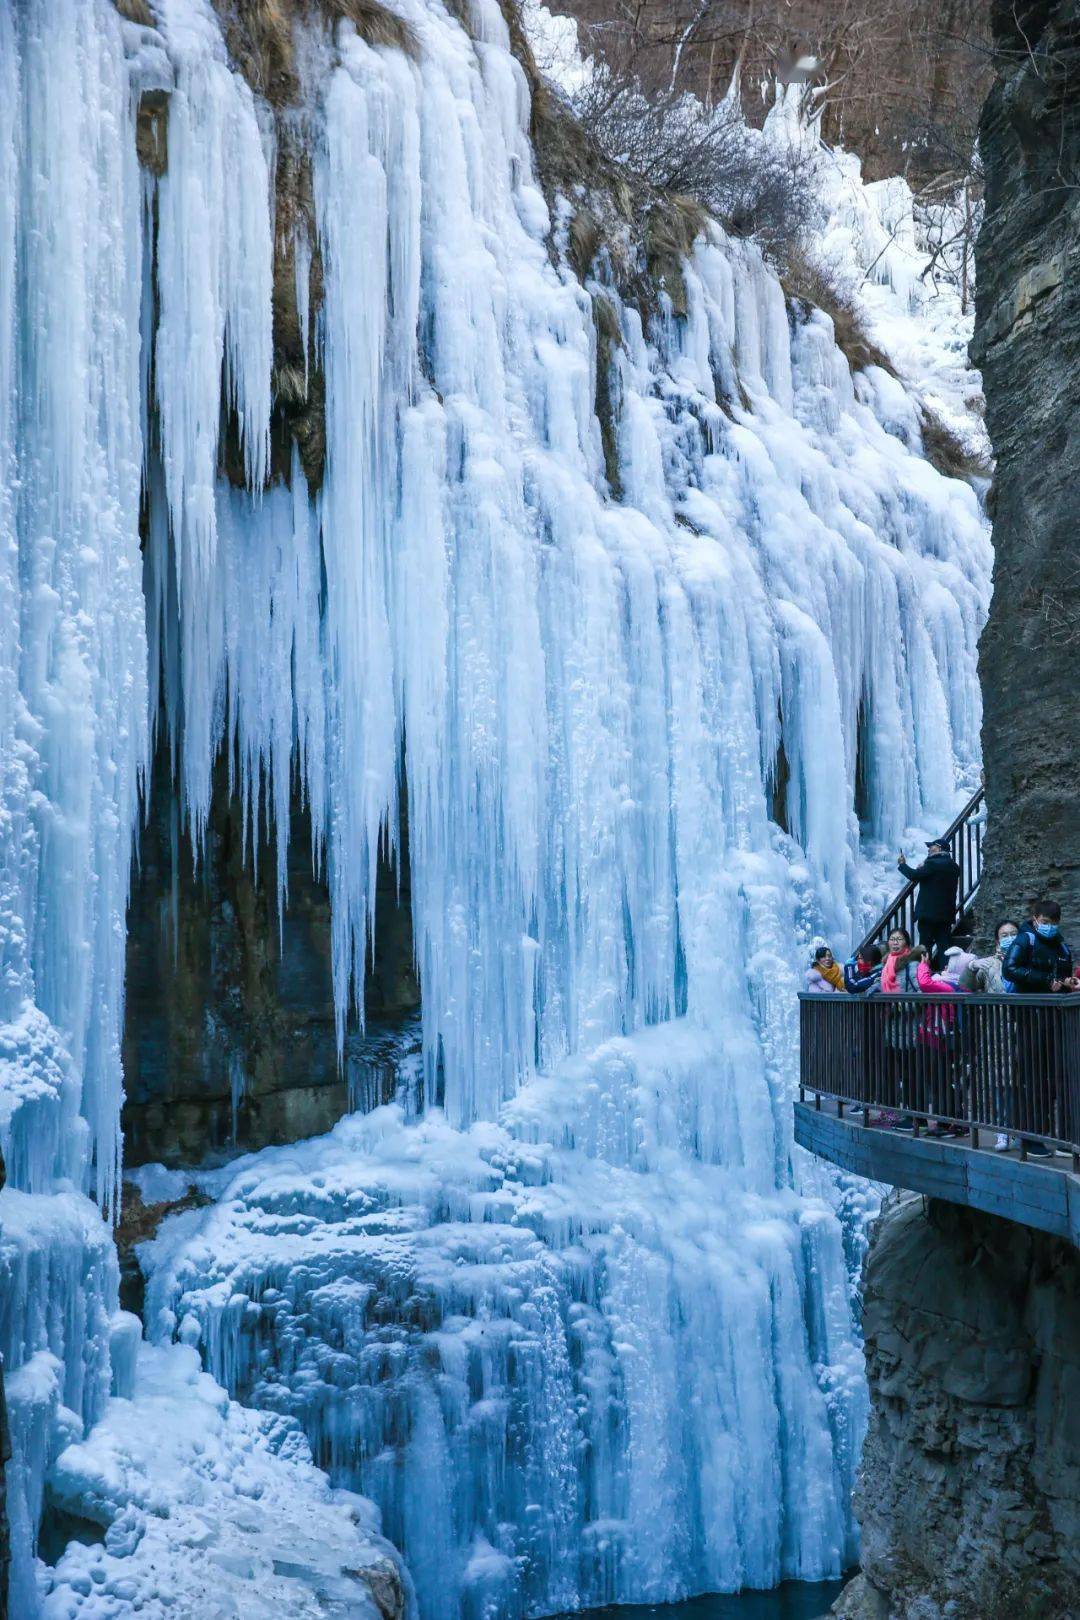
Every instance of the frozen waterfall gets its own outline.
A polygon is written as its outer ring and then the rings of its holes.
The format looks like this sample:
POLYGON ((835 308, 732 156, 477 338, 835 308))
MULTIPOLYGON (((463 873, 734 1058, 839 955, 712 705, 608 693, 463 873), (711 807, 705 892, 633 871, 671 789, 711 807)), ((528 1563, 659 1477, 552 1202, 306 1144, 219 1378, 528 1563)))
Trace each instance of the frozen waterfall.
POLYGON ((394 850, 406 798, 427 1111, 352 1115, 326 1138, 252 1156, 219 1182, 220 1203, 170 1220, 151 1250, 150 1333, 199 1347, 207 1371, 245 1402, 298 1421, 332 1479, 375 1500, 412 1570, 423 1620, 485 1620, 838 1573, 854 1552, 848 1499, 865 1403, 839 1220, 803 1181, 790 1133, 798 953, 818 931, 845 942, 861 910, 864 850, 946 817, 979 767, 975 649, 989 594, 989 545, 974 493, 922 459, 918 411, 899 380, 874 367, 853 377, 824 315, 791 306, 755 247, 708 227, 681 268, 681 298, 633 308, 603 266, 583 285, 567 264, 568 198, 546 201, 529 142, 530 89, 496 0, 393 0, 412 50, 301 22, 298 105, 275 112, 234 68, 210 0, 151 0, 156 27, 123 21, 109 0, 0 0, 0 1149, 0 1335, 13 1418, 17 1614, 36 1613, 33 1541, 48 1471, 70 1491, 72 1447, 137 1375, 106 1222, 119 1196, 125 903, 152 731, 166 728, 184 814, 201 840, 221 749, 252 834, 270 826, 284 895, 291 786, 298 777, 331 893, 338 1036, 363 998, 380 850, 394 850), (325 470, 310 488, 296 447, 274 462, 275 304, 286 261, 303 337, 302 389, 325 391, 325 470), (167 161, 141 166, 135 136, 145 96, 167 105, 167 161), (310 209, 277 211, 274 174, 285 160, 308 166, 310 209))

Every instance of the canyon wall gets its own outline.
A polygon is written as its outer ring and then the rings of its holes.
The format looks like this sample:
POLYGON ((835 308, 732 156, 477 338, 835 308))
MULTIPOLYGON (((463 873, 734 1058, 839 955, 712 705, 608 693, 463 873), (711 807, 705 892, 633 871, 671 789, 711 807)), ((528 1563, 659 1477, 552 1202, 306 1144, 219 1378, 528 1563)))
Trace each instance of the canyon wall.
MULTIPOLYGON (((835 1607, 847 1620, 934 1620, 946 1614, 958 1620, 1065 1620, 1075 1615, 1080 1565, 1080 1261, 1074 1249, 1021 1226, 909 1196, 890 1208, 877 1229, 865 1272, 864 1323, 872 1410, 856 1501, 863 1537, 863 1570, 835 1607)), ((979 244, 975 358, 983 371, 990 433, 998 463, 993 502, 995 562, 993 603, 980 650, 989 831, 980 910, 986 928, 1001 914, 1020 915, 1034 895, 1048 893, 1061 901, 1069 930, 1080 916, 1080 879, 1073 835, 1078 729, 1069 688, 1074 647, 1080 644, 1080 573, 1075 564, 1075 485, 1080 469, 1077 378, 1080 352, 1080 6, 1074 0, 994 5, 995 80, 981 119, 981 149, 986 171, 986 217, 979 244)))
POLYGON ((994 8, 996 78, 982 120, 981 145, 986 171, 986 217, 979 245, 975 358, 983 370, 989 429, 998 463, 994 495, 995 596, 979 654, 984 708, 983 746, 990 818, 981 914, 987 928, 998 915, 1019 915, 1028 899, 1045 890, 1062 903, 1067 937, 1080 926, 1080 869, 1075 832, 1075 809, 1080 773, 1073 675, 1080 639, 1080 571, 1076 559, 1076 491, 1080 468, 1080 12, 1077 0, 1019 5, 1000 3, 994 8))
POLYGON ((856 1620, 1067 1620, 1076 1614, 1080 1561, 1080 1258, 1069 1245, 1021 1226, 937 1201, 906 1195, 887 1209, 876 1229, 865 1272, 864 1323, 872 1412, 855 1500, 862 1528, 863 1573, 845 1591, 835 1612, 856 1620))

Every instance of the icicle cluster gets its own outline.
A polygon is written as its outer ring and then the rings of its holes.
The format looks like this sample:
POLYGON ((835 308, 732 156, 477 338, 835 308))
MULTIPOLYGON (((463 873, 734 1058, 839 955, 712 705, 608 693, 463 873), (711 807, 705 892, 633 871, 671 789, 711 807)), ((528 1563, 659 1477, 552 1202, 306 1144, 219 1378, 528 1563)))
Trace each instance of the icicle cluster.
POLYGON ((146 644, 139 532, 143 408, 140 363, 140 277, 143 206, 120 21, 112 9, 75 0, 20 5, 0 2, 0 1144, 9 1183, 0 1197, 0 1335, 14 1452, 7 1485, 13 1542, 11 1612, 36 1614, 36 1590, 29 1554, 36 1536, 47 1466, 61 1445, 100 1415, 110 1391, 111 1340, 125 1330, 117 1305, 117 1265, 107 1229, 82 1190, 93 1187, 103 1208, 114 1208, 119 1186, 123 974, 131 841, 148 738, 146 644))
MULTIPOLYGON (((853 380, 823 315, 795 323, 758 252, 708 229, 683 269, 685 315, 664 296, 654 321, 551 261, 551 223, 530 153, 528 88, 495 0, 472 0, 468 31, 435 0, 401 0, 417 56, 313 29, 301 57, 314 173, 314 238, 301 223, 293 247, 306 376, 325 379, 326 477, 313 495, 294 460, 289 484, 268 485, 273 345, 273 122, 230 64, 210 0, 155 0, 156 29, 123 24, 107 0, 0 0, 0 1140, 12 1184, 0 1201, 0 1343, 12 1373, 22 1589, 46 1465, 70 1421, 94 1421, 106 1394, 117 1275, 83 1188, 113 1209, 119 1177, 124 928, 131 846, 152 724, 163 710, 183 804, 198 843, 208 820, 214 759, 224 746, 250 829, 272 824, 284 896, 291 780, 298 773, 331 889, 338 1032, 362 997, 380 849, 394 850, 406 792, 427 1096, 445 1101, 445 1121, 404 1127, 389 1155, 432 1160, 427 1191, 383 1187, 374 1148, 351 1189, 380 1232, 420 1206, 402 1272, 436 1325, 410 1324, 385 1243, 362 1274, 334 1261, 316 1298, 282 1276, 269 1361, 327 1461, 383 1500, 389 1523, 421 1561, 421 1528, 446 1511, 445 1561, 465 1613, 638 1596, 836 1570, 851 1551, 846 1495, 860 1424, 837 1223, 790 1192, 793 941, 823 925, 843 939, 859 902, 859 846, 948 815, 978 757, 975 645, 988 596, 988 546, 973 493, 921 459, 918 416, 900 383, 877 370, 853 380), (135 161, 136 97, 148 85, 168 92, 168 167, 155 178, 135 161), (376 1407, 368 1285, 388 1293, 389 1410, 376 1407), (612 409, 606 445, 596 413, 598 372, 612 409), (222 422, 234 439, 233 483, 222 478, 222 422), (453 1191, 469 1143, 471 1206, 453 1191), (323 271, 317 309, 307 274, 317 248, 323 271), (385 1449, 403 1444, 402 1486, 385 1449)), ((181 1300, 219 1377, 270 1404, 274 1378, 235 1341, 236 1319, 261 1320, 270 1263, 230 1271, 172 1252, 157 1289, 165 1326, 181 1300)), ((315 1193, 320 1146, 295 1205, 339 1222, 333 1199, 315 1193)), ((440 1611, 436 1564, 417 1575, 429 1616, 440 1611)))
POLYGON ((245 159, 209 193, 204 150, 220 151, 226 71, 212 47, 185 63, 172 102, 184 139, 171 147, 156 260, 162 312, 156 347, 165 515, 151 525, 150 561, 170 726, 179 739, 185 797, 196 831, 206 822, 213 752, 227 734, 246 802, 273 806, 282 885, 291 761, 296 755, 331 882, 339 1032, 363 982, 380 845, 396 843, 402 766, 408 784, 412 887, 429 1087, 459 1124, 491 1115, 527 1075, 610 1036, 683 1009, 708 1024, 746 996, 717 943, 740 936, 740 853, 770 847, 771 785, 783 770, 783 823, 810 862, 825 922, 844 935, 856 897, 856 782, 864 837, 896 843, 904 828, 950 813, 960 776, 975 768, 979 714, 973 651, 986 600, 987 544, 971 490, 938 477, 920 458, 918 417, 900 385, 880 371, 853 383, 822 316, 791 329, 781 289, 754 249, 710 233, 684 271, 689 314, 644 334, 638 313, 598 286, 621 330, 611 367, 621 504, 610 501, 594 404, 597 353, 589 293, 547 258, 548 219, 525 134, 526 87, 496 7, 475 8, 476 46, 437 8, 408 8, 421 48, 418 65, 344 31, 318 90, 314 192, 324 280, 318 330, 326 382, 326 479, 313 505, 294 472, 292 498, 207 491, 211 357, 171 387, 167 353, 208 353, 232 380, 251 472, 264 442, 271 241, 253 224, 267 182, 247 93, 234 93, 245 159), (238 273, 212 251, 199 297, 184 252, 215 205, 246 243, 238 273))

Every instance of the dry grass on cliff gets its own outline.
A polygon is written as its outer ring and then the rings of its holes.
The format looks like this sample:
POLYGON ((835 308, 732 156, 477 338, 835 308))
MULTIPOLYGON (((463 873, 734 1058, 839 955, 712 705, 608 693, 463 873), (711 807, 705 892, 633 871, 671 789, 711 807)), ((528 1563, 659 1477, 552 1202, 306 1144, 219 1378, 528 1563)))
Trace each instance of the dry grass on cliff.
POLYGON ((285 106, 298 99, 299 85, 295 59, 294 24, 299 20, 315 20, 332 27, 342 21, 350 21, 366 43, 397 48, 411 56, 418 55, 418 43, 410 24, 376 0, 236 0, 222 18, 229 52, 251 86, 274 106, 285 106))
POLYGON ((779 266, 780 279, 787 295, 823 310, 832 319, 835 341, 854 371, 877 365, 893 376, 898 375, 893 362, 871 336, 866 317, 837 278, 814 254, 792 244, 779 266))
POLYGON ((156 22, 147 0, 113 0, 115 8, 124 20, 147 27, 153 27, 156 22))
POLYGON ((685 291, 681 265, 707 221, 706 211, 694 197, 653 186, 610 158, 562 98, 547 85, 527 56, 524 63, 532 81, 532 136, 539 174, 550 204, 561 194, 575 205, 568 229, 569 256, 575 272, 583 280, 595 274, 601 254, 621 293, 639 304, 654 303, 657 289, 664 289, 678 313, 685 313, 685 291))
POLYGON ((924 455, 928 461, 946 476, 968 481, 989 479, 992 475, 992 465, 985 455, 973 449, 960 438, 947 423, 924 404, 921 411, 921 434, 924 455))

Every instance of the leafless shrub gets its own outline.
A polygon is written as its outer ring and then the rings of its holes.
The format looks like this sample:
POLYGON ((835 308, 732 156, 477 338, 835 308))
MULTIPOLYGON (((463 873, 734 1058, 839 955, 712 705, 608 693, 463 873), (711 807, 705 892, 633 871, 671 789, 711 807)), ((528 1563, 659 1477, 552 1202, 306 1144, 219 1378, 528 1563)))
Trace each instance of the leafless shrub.
POLYGON ((778 250, 781 244, 809 237, 823 222, 813 180, 815 159, 807 148, 773 139, 748 126, 736 101, 727 99, 710 109, 691 96, 677 94, 646 95, 632 69, 621 69, 601 60, 570 99, 573 112, 600 153, 664 196, 691 198, 735 235, 758 239, 767 250, 778 250))
MULTIPOLYGON (((990 76, 988 0, 832 0, 827 4, 796 0, 614 0, 602 7, 584 0, 564 0, 564 8, 582 19, 583 49, 624 67, 631 62, 649 94, 688 89, 708 106, 722 96, 736 74, 747 86, 776 78, 785 83, 815 81, 820 91, 825 139, 858 149, 872 179, 903 172, 916 184, 939 173, 948 160, 939 150, 943 134, 950 146, 963 129, 970 149, 990 76)), ((749 105, 752 122, 762 109, 749 105)))

